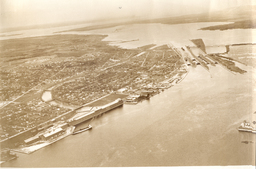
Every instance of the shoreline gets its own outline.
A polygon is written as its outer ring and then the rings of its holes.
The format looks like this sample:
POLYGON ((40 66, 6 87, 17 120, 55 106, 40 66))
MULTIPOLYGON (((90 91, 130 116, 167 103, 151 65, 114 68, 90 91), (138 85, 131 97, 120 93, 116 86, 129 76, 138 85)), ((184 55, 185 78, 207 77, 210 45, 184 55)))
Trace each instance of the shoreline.
MULTIPOLYGON (((75 129, 75 127, 72 127, 71 131, 66 134, 59 137, 57 139, 52 142, 48 142, 40 143, 34 145, 28 146, 30 147, 25 147, 18 149, 12 149, 12 151, 25 154, 30 154, 38 150, 54 143, 72 134, 72 130, 73 132, 75 129)), ((181 79, 175 78, 174 79, 170 84, 173 84, 170 87, 162 89, 164 93, 164 91, 170 89, 172 86, 177 85, 182 82, 183 78, 184 80, 185 78, 189 72, 188 70, 187 73, 183 74, 182 78, 181 79)), ((102 97, 91 102, 85 104, 80 107, 83 107, 87 105, 91 104, 102 99, 112 94, 109 94, 102 97)), ((148 98, 150 98, 160 93, 161 92, 157 92, 157 93, 148 98)), ((174 78, 169 78, 171 79, 167 79, 167 81, 168 81, 174 78)), ((146 99, 143 99, 139 102, 141 102, 146 99)), ((138 103, 137 101, 136 105, 138 103)), ((60 118, 58 117, 57 117, 55 118, 60 118)), ((159 88, 158 91, 160 90, 159 88)), ((47 89, 46 91, 48 91, 47 89)), ((133 103, 132 105, 134 105, 133 103)))
MULTIPOLYGON (((166 79, 163 81, 170 81, 168 80, 173 79, 172 85, 174 84, 178 84, 187 76, 189 69, 186 63, 183 64, 186 66, 186 71, 187 71, 183 77, 182 75, 180 80, 179 77, 175 77, 174 80, 172 76, 170 79, 166 79)), ((50 121, 57 118, 62 117, 68 114, 76 109, 76 108, 84 106, 89 104, 90 103, 96 102, 98 100, 105 97, 110 94, 106 94, 108 95, 102 96, 102 97, 85 104, 84 105, 75 107, 73 106, 71 111, 68 111, 62 114, 61 115, 47 121, 50 121)), ((48 99, 50 100, 45 100, 42 98, 43 101, 48 103, 49 105, 52 102, 53 105, 58 105, 56 106, 63 107, 60 105, 64 105, 61 100, 56 99, 57 102, 56 103, 54 98, 48 99)), ((60 82, 59 84, 51 86, 51 87, 45 90, 42 95, 46 92, 45 91, 52 90, 57 86, 61 85, 67 82, 68 81, 63 81, 65 82, 60 82)), ((161 88, 156 88, 156 90, 165 90, 169 88, 172 86, 167 87, 165 88, 159 89, 161 88)), ((138 54, 132 57, 140 56, 144 54, 143 51, 138 54)), ((159 46, 160 45, 156 45, 152 47, 148 50, 151 50, 159 46)), ((104 38, 100 40, 103 41, 104 41, 104 38)), ((41 124, 45 124, 47 122, 45 122, 41 124)), ((183 56, 182 59, 184 60, 183 56)), ((179 68, 178 70, 180 70, 179 68)), ((161 83, 160 81, 159 83, 161 83)), ((152 87, 151 89, 153 89, 152 87)), ((19 132, 18 134, 20 134, 19 132)), ((72 77, 71 78, 72 80, 72 77)), ((52 93, 51 94, 52 96, 52 93)))
POLYGON ((75 129, 75 127, 73 126, 69 128, 68 128, 66 132, 66 134, 60 136, 54 140, 52 141, 48 141, 41 143, 33 145, 27 147, 23 147, 18 149, 11 149, 12 151, 21 153, 26 154, 30 154, 38 150, 54 143, 72 134, 75 129))

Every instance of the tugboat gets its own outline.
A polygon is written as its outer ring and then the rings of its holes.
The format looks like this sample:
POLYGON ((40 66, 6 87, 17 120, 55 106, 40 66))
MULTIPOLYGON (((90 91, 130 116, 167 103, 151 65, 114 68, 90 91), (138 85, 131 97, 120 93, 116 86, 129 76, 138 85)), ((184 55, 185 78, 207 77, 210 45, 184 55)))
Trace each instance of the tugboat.
POLYGON ((8 161, 13 160, 19 157, 14 153, 9 150, 4 150, 2 151, 1 152, 1 159, 0 164, 1 164, 8 161))
POLYGON ((90 125, 84 128, 79 129, 79 130, 72 133, 73 135, 81 133, 88 130, 92 129, 92 126, 90 125))
POLYGON ((250 123, 245 120, 244 121, 238 128, 238 131, 249 132, 256 134, 256 128, 251 125, 250 123))

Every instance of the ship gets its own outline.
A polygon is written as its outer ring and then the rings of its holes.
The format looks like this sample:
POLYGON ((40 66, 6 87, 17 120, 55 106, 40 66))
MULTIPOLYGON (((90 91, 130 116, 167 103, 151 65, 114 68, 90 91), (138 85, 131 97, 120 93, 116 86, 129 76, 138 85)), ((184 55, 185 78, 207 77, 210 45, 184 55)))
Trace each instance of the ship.
POLYGON ((67 123, 63 121, 58 121, 60 122, 56 122, 53 126, 46 129, 29 138, 24 140, 24 143, 22 147, 15 149, 12 150, 18 152, 22 153, 29 154, 44 147, 54 143, 59 140, 64 138, 73 133, 75 128, 74 126, 69 126, 68 123, 67 123))
POLYGON ((245 120, 244 121, 238 128, 238 131, 244 132, 248 132, 256 134, 256 127, 253 127, 250 123, 245 120))
POLYGON ((75 135, 81 133, 85 131, 93 129, 92 128, 92 126, 90 125, 84 128, 79 129, 78 131, 75 131, 71 134, 75 135))
POLYGON ((15 159, 19 157, 14 153, 12 152, 8 149, 9 150, 3 150, 1 151, 1 155, 0 164, 2 164, 2 163, 10 161, 15 159))
POLYGON ((81 109, 77 110, 77 114, 75 115, 71 118, 66 121, 70 124, 69 125, 75 126, 88 120, 100 115, 109 111, 113 109, 123 105, 123 100, 121 99, 116 99, 116 100, 105 105, 96 107, 82 107, 81 109))

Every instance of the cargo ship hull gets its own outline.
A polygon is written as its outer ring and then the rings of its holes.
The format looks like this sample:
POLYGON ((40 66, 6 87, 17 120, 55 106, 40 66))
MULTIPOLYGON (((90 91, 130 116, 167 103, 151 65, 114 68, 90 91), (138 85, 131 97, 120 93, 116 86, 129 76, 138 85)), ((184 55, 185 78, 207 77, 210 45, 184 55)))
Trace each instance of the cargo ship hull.
POLYGON ((53 139, 48 140, 44 141, 39 141, 35 143, 31 144, 33 145, 28 145, 28 146, 17 149, 12 149, 12 151, 22 153, 29 154, 34 152, 42 148, 52 144, 70 135, 74 132, 75 128, 76 127, 72 126, 66 129, 65 134, 59 136, 53 139))

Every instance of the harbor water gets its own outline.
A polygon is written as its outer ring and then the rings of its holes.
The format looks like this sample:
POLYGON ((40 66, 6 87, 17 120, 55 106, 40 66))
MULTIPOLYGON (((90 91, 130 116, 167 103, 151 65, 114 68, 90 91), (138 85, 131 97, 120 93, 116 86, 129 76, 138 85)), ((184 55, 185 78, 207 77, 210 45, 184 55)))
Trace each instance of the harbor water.
MULTIPOLYGON (((255 157, 255 134, 237 132, 237 128, 243 120, 250 120, 256 109, 254 100, 256 91, 253 87, 255 83, 255 69, 248 66, 238 65, 248 73, 243 74, 234 74, 218 65, 215 67, 210 67, 210 73, 200 66, 194 68, 190 67, 188 74, 182 82, 155 96, 150 99, 134 105, 125 105, 109 112, 97 118, 90 122, 94 129, 77 135, 71 135, 55 143, 37 151, 29 155, 20 154, 18 159, 3 164, 2 167, 105 167, 128 166, 176 166, 233 165, 251 165, 255 157)), ((189 40, 190 34, 197 38, 201 38, 200 33, 194 35, 198 28, 189 27, 190 23, 186 29, 190 33, 183 35, 179 34, 181 40, 189 40)), ((209 43, 215 39, 217 45, 221 39, 216 39, 216 32, 207 31, 204 35, 209 43)), ((137 41, 126 44, 124 43, 122 47, 139 45, 137 41)), ((154 43, 157 44, 166 43, 165 41, 152 40, 146 44, 154 43)), ((219 34, 226 32, 224 39, 232 35, 231 31, 223 31, 219 34)), ((238 36, 246 38, 239 41, 236 38, 235 42, 247 42, 246 36, 238 36)), ((166 39, 173 39, 178 41, 178 37, 167 36, 166 39)), ((132 40, 121 36, 120 31, 118 36, 123 40, 132 40)), ((154 37, 160 36, 159 32, 155 31, 154 37)), ((186 45, 185 41, 180 41, 176 43, 186 45)), ((78 127, 85 127, 89 124, 85 123, 78 127)), ((227 44, 229 41, 222 40, 222 44, 227 44)), ((144 39, 141 37, 133 37, 134 39, 144 39)), ((126 29, 133 29, 134 25, 126 29)), ((170 32, 165 31, 162 36, 170 32)), ((115 37, 109 35, 110 39, 115 37)), ((147 33, 144 37, 148 37, 147 33)), ((185 29, 184 25, 181 26, 185 29)), ((140 25, 139 29, 142 30, 140 25)))
POLYGON ((248 133, 239 133, 236 128, 245 119, 249 120, 253 112, 252 95, 256 92, 251 88, 252 80, 252 70, 247 66, 248 72, 243 75, 235 75, 219 66, 210 68, 210 73, 199 66, 196 68, 191 68, 186 78, 179 84, 155 96, 148 101, 144 101, 136 105, 125 105, 107 113, 91 122, 93 129, 78 135, 72 135, 51 145, 29 155, 19 154, 19 159, 3 164, 4 167, 93 167, 103 166, 105 167, 114 166, 175 166, 180 165, 184 166, 191 165, 247 165, 252 164, 255 140, 255 135, 248 133))

